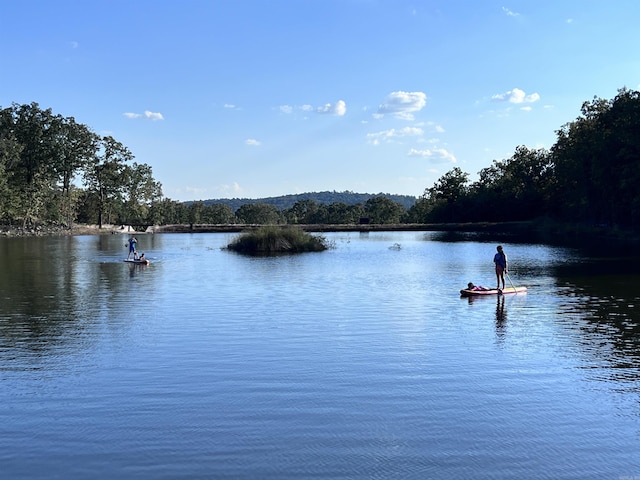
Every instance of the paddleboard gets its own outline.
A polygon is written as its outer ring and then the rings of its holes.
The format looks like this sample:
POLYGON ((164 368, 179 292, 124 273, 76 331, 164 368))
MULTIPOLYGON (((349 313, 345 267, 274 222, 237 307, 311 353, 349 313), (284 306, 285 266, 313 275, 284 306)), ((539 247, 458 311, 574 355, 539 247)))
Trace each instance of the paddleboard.
POLYGON ((460 291, 461 296, 466 297, 472 296, 493 295, 510 294, 525 293, 528 289, 525 287, 507 287, 501 290, 497 289, 483 290, 474 290, 464 289, 460 291))
POLYGON ((143 259, 145 260, 137 260, 129 259, 125 259, 124 262, 129 263, 137 264, 142 265, 147 265, 150 263, 149 260, 143 259))

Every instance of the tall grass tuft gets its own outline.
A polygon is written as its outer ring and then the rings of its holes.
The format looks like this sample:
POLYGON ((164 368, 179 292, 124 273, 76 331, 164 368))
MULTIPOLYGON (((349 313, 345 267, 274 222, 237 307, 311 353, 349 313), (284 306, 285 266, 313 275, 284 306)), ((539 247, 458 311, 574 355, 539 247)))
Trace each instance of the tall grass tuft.
POLYGON ((325 237, 312 235, 297 227, 264 226, 259 228, 254 231, 244 233, 232 241, 226 248, 240 253, 252 255, 291 254, 293 253, 312 252, 322 251, 329 248, 325 237))

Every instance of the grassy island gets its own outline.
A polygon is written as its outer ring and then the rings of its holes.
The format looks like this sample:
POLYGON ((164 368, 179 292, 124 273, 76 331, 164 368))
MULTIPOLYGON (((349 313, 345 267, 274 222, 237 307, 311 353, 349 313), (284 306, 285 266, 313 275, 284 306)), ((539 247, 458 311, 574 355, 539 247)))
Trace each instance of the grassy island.
POLYGON ((249 232, 244 233, 231 242, 226 248, 243 254, 256 255, 286 254, 323 251, 329 248, 326 241, 325 237, 311 234, 298 227, 293 227, 265 226, 249 232))

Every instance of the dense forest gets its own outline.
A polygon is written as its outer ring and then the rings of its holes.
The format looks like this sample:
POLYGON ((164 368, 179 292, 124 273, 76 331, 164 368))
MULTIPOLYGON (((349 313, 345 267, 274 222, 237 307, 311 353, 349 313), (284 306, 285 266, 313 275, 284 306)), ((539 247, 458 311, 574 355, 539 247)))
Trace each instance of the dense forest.
POLYGON ((213 224, 350 224, 365 221, 376 224, 463 222, 503 222, 549 218, 561 222, 606 226, 635 231, 640 230, 640 194, 637 187, 640 177, 640 92, 622 88, 613 100, 597 98, 583 104, 579 118, 559 128, 555 144, 548 150, 518 146, 511 158, 498 160, 478 172, 478 181, 471 183, 469 174, 456 167, 443 175, 416 200, 409 204, 407 196, 358 194, 351 192, 326 192, 259 200, 244 199, 179 202, 164 197, 160 183, 154 179, 150 165, 137 163, 128 148, 110 136, 98 136, 88 127, 39 107, 37 103, 0 108, 0 222, 7 225, 55 224, 70 227, 75 223, 102 224, 158 225, 188 223, 213 224))

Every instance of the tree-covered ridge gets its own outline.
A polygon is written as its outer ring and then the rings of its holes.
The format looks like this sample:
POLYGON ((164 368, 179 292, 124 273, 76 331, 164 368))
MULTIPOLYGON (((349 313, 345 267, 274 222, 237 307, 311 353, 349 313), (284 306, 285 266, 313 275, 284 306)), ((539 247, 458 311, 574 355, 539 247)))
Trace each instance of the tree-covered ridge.
POLYGON ((517 221, 548 217, 564 222, 611 226, 629 230, 640 230, 640 106, 640 92, 623 88, 612 101, 596 98, 582 105, 580 117, 557 130, 557 142, 548 150, 518 146, 511 158, 494 161, 478 173, 478 180, 471 184, 469 174, 456 167, 443 175, 416 200, 407 196, 384 194, 373 195, 350 192, 321 192, 260 199, 211 200, 196 202, 177 202, 162 196, 161 185, 153 179, 150 165, 135 163, 132 151, 111 137, 100 137, 72 118, 53 114, 51 110, 43 110, 35 103, 0 109, 0 221, 6 224, 55 222, 68 225, 73 223, 152 224, 345 224, 355 224, 365 221, 376 224, 503 221, 517 221))
MULTIPOLYGON (((285 210, 293 207, 297 202, 309 200, 321 204, 343 203, 349 205, 364 204, 371 198, 383 196, 389 199, 393 202, 398 203, 406 209, 412 208, 416 201, 416 196, 400 195, 385 193, 372 194, 366 193, 358 193, 350 191, 339 192, 335 191, 323 191, 321 192, 312 192, 254 199, 245 198, 219 199, 209 199, 201 202, 205 205, 220 204, 229 206, 235 211, 243 205, 248 204, 262 203, 274 206, 280 210, 285 210)), ((188 204, 193 202, 185 202, 188 204)))

